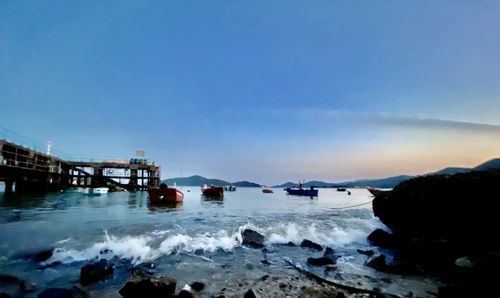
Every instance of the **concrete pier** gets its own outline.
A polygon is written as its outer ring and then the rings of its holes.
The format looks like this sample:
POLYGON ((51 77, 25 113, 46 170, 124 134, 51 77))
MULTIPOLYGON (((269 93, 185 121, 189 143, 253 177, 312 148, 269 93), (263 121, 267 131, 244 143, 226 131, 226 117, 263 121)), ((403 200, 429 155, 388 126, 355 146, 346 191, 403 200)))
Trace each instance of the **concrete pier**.
POLYGON ((129 161, 75 161, 65 160, 16 144, 0 139, 0 181, 5 182, 5 193, 20 192, 41 192, 58 190, 73 186, 94 187, 118 186, 132 190, 145 190, 151 187, 158 187, 160 183, 160 166, 148 163, 144 161, 138 163, 133 158, 129 161), (114 175, 115 170, 120 171, 122 175, 114 175), (128 183, 121 183, 121 180, 128 180, 128 183))

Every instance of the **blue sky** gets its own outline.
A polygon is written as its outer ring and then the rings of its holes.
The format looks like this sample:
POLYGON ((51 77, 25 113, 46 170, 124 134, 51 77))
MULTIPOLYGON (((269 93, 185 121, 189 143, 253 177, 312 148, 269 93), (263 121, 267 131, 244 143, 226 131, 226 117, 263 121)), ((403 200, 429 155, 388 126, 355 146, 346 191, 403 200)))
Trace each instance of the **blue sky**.
POLYGON ((421 173, 449 165, 470 166, 500 154, 500 1, 108 1, 7 1, 0 2, 0 125, 41 142, 51 139, 54 149, 69 155, 95 157, 130 157, 139 149, 145 150, 147 157, 162 164, 162 177, 198 174, 232 180, 247 179, 269 184, 301 179, 337 180, 421 173))

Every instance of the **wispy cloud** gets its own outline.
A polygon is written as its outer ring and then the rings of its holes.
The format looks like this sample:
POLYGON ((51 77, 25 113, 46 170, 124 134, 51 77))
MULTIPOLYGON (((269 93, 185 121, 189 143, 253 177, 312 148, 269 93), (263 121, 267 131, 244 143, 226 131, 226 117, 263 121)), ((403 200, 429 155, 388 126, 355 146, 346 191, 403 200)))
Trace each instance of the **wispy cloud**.
POLYGON ((272 117, 285 117, 299 121, 321 121, 319 120, 364 123, 371 125, 379 125, 393 127, 427 129, 434 130, 434 129, 489 133, 496 133, 500 134, 500 124, 472 122, 449 119, 442 119, 427 117, 420 115, 401 115, 392 113, 344 110, 319 109, 313 108, 300 109, 294 108, 284 108, 265 112, 272 117))

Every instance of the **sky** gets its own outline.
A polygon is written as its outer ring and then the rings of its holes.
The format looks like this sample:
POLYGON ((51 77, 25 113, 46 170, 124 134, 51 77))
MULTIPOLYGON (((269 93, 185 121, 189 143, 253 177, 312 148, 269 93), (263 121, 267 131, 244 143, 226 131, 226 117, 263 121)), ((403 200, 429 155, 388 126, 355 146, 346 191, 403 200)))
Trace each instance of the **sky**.
POLYGON ((402 174, 421 174, 449 166, 473 166, 500 154, 500 1, 332 1, 189 1, 74 0, 26 1, 2 0, 0 4, 0 127, 40 143, 51 141, 54 153, 66 158, 132 158, 137 150, 144 150, 147 158, 162 165, 162 178, 197 175, 234 181, 249 180, 264 184, 274 184, 302 179, 336 181, 364 178, 376 178, 402 174))

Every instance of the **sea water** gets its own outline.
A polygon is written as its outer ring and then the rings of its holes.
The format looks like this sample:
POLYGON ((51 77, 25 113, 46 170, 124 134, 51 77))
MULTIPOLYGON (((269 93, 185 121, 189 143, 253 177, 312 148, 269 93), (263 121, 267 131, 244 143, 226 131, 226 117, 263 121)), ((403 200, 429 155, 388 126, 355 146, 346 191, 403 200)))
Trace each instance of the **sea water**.
POLYGON ((366 266, 367 257, 355 251, 370 246, 365 237, 374 229, 385 227, 373 214, 371 207, 372 196, 364 189, 350 189, 351 195, 331 189, 320 189, 318 198, 289 196, 281 189, 274 189, 274 193, 264 195, 259 188, 239 188, 233 192, 226 192, 223 199, 206 199, 198 187, 183 187, 184 202, 173 206, 149 206, 147 192, 114 192, 99 196, 65 192, 42 195, 12 196, 0 195, 0 274, 9 274, 36 283, 38 291, 50 287, 70 287, 78 281, 80 269, 85 264, 103 258, 119 264, 113 278, 90 287, 113 294, 125 283, 129 274, 127 270, 133 267, 145 268, 159 274, 174 276, 180 285, 194 281, 204 281, 207 285, 207 295, 230 285, 236 280, 253 280, 265 275, 281 275, 300 274, 287 266, 284 257, 289 258, 318 275, 352 285, 370 288, 380 288, 390 293, 405 294, 410 290, 416 295, 425 296, 434 291, 436 282, 431 279, 420 277, 402 277, 378 272, 366 266), (300 243, 305 239, 333 248, 339 258, 334 271, 307 265, 307 257, 318 257, 322 254, 300 247, 300 243), (242 247, 242 231, 248 227, 265 235, 266 250, 242 247), (25 258, 28 254, 51 248, 56 249, 51 258, 40 264, 25 258))

